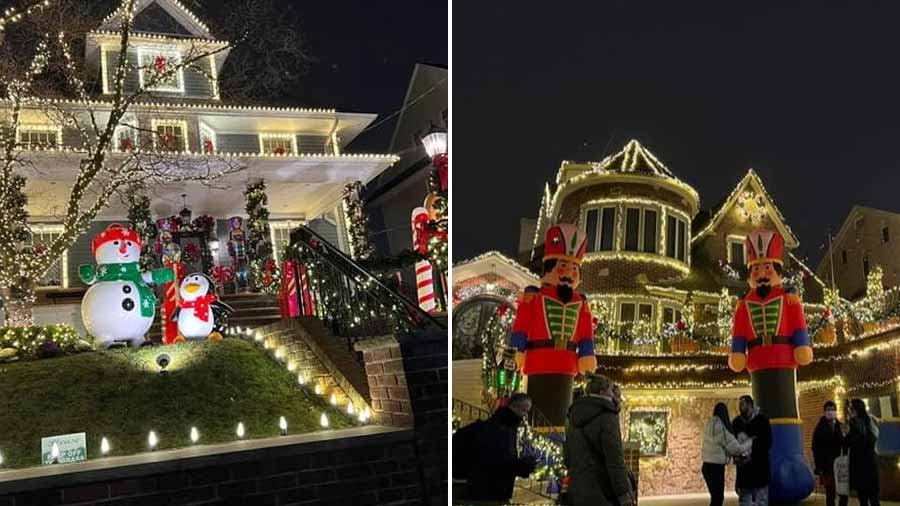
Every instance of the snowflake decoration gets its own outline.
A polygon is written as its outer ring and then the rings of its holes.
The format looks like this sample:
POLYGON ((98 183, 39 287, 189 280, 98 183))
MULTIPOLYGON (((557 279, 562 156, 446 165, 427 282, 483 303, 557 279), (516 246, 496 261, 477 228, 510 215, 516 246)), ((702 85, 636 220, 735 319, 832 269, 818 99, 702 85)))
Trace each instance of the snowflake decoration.
POLYGON ((760 223, 766 215, 765 201, 764 197, 760 194, 755 193, 751 191, 745 191, 739 198, 738 205, 742 218, 752 223, 760 223))

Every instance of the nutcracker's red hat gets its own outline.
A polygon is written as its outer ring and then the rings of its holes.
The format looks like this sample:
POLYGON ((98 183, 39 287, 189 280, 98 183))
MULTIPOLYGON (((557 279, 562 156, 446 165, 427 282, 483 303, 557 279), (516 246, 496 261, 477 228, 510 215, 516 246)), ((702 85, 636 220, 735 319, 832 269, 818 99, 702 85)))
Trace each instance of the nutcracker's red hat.
POLYGON ((115 223, 108 226, 107 229, 94 237, 92 243, 92 253, 95 253, 98 248, 105 243, 111 241, 130 241, 136 244, 142 250, 142 245, 140 236, 136 230, 129 228, 117 223, 115 223))
POLYGON ((556 259, 563 259, 580 264, 585 254, 587 245, 585 233, 576 226, 572 224, 557 224, 548 229, 546 235, 543 260, 556 259))
POLYGON ((748 234, 745 243, 747 251, 747 265, 752 266, 759 263, 766 262, 771 262, 783 264, 784 242, 784 238, 780 233, 770 230, 758 230, 748 234))

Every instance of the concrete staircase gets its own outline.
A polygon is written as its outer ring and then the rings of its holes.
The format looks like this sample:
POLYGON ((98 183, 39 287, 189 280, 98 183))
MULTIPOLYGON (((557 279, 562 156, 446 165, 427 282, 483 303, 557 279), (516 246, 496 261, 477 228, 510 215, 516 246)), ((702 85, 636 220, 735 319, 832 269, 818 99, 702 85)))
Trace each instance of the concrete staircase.
MULTIPOLYGON (((273 295, 250 293, 246 294, 230 294, 221 296, 220 299, 235 310, 228 321, 229 326, 246 328, 247 327, 255 328, 278 322, 281 318, 277 301, 273 295)), ((148 333, 152 341, 160 342, 162 337, 161 325, 159 315, 148 333)))

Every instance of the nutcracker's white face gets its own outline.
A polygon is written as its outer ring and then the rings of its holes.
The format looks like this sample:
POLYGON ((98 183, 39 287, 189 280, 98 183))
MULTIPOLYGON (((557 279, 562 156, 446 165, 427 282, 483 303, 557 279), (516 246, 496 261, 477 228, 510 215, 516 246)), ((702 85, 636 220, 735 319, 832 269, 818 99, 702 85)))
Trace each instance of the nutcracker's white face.
POLYGON ((208 279, 204 276, 197 274, 190 274, 181 282, 179 290, 180 295, 185 301, 190 301, 209 293, 210 287, 208 279))
POLYGON ((108 241, 99 246, 95 253, 95 259, 98 264, 106 264, 129 263, 139 261, 141 250, 140 244, 130 240, 119 239, 121 240, 108 241))

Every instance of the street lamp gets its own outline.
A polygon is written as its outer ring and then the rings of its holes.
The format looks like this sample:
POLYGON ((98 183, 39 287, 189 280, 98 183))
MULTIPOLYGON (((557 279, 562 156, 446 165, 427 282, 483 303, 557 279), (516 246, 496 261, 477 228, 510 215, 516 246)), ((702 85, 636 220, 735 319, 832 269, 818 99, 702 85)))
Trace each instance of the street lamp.
POLYGON ((448 134, 446 130, 433 124, 429 131, 421 140, 424 147, 433 164, 438 170, 442 191, 446 191, 448 186, 448 134))

